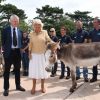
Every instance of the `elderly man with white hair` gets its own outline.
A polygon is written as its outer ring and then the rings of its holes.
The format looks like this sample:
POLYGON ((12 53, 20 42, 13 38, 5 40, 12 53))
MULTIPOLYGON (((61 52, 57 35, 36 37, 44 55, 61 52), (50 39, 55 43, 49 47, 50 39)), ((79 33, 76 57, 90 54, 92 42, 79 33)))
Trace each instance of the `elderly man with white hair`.
POLYGON ((22 33, 20 29, 18 28, 19 22, 19 17, 16 15, 12 15, 10 18, 10 26, 9 26, 4 29, 3 28, 2 35, 2 46, 4 53, 3 51, 4 57, 5 66, 4 75, 4 90, 3 94, 4 96, 8 96, 9 94, 9 79, 10 69, 12 64, 14 65, 15 77, 16 90, 22 91, 26 91, 25 90, 22 86, 21 88, 20 81, 20 76, 21 60, 21 55, 20 50, 22 46, 22 41, 21 43, 22 39, 22 33))
POLYGON ((29 49, 29 56, 30 60, 29 65, 29 76, 32 80, 33 82, 31 92, 31 94, 34 94, 36 90, 36 81, 37 79, 41 79, 41 92, 44 93, 46 92, 46 90, 44 86, 45 79, 48 78, 48 75, 45 69, 46 65, 45 57, 45 53, 46 51, 47 45, 49 42, 53 42, 50 38, 46 30, 43 30, 43 24, 40 19, 34 19, 32 25, 33 30, 30 34, 30 38, 29 49))

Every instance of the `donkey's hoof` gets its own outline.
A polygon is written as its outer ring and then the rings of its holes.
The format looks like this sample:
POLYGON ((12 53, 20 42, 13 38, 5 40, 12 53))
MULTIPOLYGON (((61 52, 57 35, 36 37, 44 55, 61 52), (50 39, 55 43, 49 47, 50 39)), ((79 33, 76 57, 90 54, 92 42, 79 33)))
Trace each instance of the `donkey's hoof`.
POLYGON ((70 92, 74 92, 74 89, 72 88, 70 88, 70 92))
POLYGON ((77 85, 77 83, 74 83, 76 84, 71 87, 74 89, 76 89, 77 85))

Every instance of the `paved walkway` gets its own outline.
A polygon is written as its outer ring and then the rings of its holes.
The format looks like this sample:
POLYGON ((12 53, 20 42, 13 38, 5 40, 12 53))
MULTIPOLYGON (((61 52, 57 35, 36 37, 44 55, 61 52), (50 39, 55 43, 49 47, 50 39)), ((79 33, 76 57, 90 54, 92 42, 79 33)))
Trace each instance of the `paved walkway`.
MULTIPOLYGON (((15 88, 14 75, 11 75, 10 80, 10 90, 9 95, 8 97, 4 97, 2 94, 3 88, 2 89, 3 85, 3 79, 1 76, 0 81, 0 100, 100 100, 100 89, 99 85, 100 81, 99 79, 97 82, 93 83, 85 83, 84 84, 83 79, 78 80, 78 86, 77 90, 73 93, 71 94, 69 91, 70 86, 71 88, 71 79, 68 80, 64 79, 59 79, 59 76, 58 76, 51 78, 50 76, 50 78, 46 80, 46 84, 45 84, 47 88, 47 89, 46 93, 42 93, 38 90, 40 90, 40 80, 37 81, 37 86, 36 88, 37 92, 33 95, 30 94, 31 86, 32 88, 32 83, 31 79, 27 78, 29 77, 24 77, 22 76, 21 80, 22 86, 27 90, 24 92, 16 91, 15 88)), ((49 72, 48 74, 50 74, 49 72)), ((98 78, 100 79, 100 77, 98 78)))

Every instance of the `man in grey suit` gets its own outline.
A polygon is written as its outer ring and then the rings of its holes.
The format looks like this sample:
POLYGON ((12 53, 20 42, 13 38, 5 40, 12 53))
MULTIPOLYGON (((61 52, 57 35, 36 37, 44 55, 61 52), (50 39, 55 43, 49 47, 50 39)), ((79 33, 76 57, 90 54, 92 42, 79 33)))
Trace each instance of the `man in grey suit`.
POLYGON ((20 81, 20 75, 21 59, 21 55, 20 50, 22 46, 22 34, 19 28, 18 29, 19 21, 19 17, 16 15, 12 15, 10 18, 10 26, 9 26, 4 29, 3 28, 2 35, 2 39, 1 37, 2 41, 2 45, 4 53, 5 68, 4 73, 4 90, 3 94, 4 96, 8 96, 9 94, 9 78, 10 70, 12 63, 14 66, 15 74, 15 78, 16 90, 22 91, 26 91, 25 90, 22 86, 21 88, 20 81))

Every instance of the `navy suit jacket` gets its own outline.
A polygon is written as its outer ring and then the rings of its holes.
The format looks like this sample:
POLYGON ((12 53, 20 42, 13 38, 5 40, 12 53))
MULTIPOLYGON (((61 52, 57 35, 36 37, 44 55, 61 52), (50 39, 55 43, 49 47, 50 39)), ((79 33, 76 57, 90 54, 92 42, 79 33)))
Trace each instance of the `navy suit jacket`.
MULTIPOLYGON (((10 57, 11 50, 12 48, 11 49, 12 43, 12 38, 11 27, 10 26, 4 29, 3 30, 1 33, 2 46, 4 53, 4 58, 6 58, 10 57)), ((18 48, 21 48, 22 46, 22 33, 18 28, 17 32, 18 30, 18 48)))

